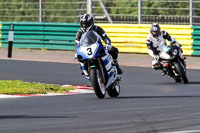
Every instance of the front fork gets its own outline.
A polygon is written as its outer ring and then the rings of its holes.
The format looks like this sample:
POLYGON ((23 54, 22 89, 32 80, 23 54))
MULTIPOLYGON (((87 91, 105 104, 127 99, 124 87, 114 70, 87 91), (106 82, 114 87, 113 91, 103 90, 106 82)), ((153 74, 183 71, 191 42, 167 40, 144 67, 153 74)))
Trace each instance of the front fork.
POLYGON ((102 79, 103 82, 106 86, 106 81, 105 74, 104 73, 102 64, 100 58, 98 58, 98 61, 100 68, 99 68, 102 79))
MULTIPOLYGON (((90 69, 96 67, 98 67, 98 66, 94 65, 90 65, 92 64, 88 63, 87 69, 86 66, 84 65, 85 64, 80 62, 81 69, 83 72, 86 78, 90 81, 90 76, 89 78, 90 74, 88 71, 90 69)), ((98 64, 99 64, 99 68, 98 68, 101 76, 102 78, 103 83, 106 83, 106 81, 104 73, 102 64, 100 58, 96 59, 98 60, 98 64)))
POLYGON ((85 63, 81 63, 80 61, 80 65, 82 72, 83 70, 83 73, 88 80, 89 82, 90 80, 89 74, 87 70, 87 69, 84 64, 85 63))
POLYGON ((88 72, 84 65, 85 64, 80 62, 81 69, 83 72, 85 76, 89 76, 88 72))

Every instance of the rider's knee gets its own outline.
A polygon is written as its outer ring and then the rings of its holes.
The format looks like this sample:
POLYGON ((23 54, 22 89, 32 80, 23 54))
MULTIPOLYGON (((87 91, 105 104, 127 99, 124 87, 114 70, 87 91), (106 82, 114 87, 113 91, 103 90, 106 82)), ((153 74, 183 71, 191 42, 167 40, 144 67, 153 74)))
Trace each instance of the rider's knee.
POLYGON ((118 57, 118 48, 114 47, 112 47, 110 51, 110 53, 113 58, 113 59, 117 59, 118 57))

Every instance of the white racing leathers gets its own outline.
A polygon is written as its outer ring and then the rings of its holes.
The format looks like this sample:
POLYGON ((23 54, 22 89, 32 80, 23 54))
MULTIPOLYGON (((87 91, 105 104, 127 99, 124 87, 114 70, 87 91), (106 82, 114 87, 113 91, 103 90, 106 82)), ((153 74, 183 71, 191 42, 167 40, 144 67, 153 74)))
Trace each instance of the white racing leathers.
MULTIPOLYGON (((161 31, 159 36, 157 37, 153 37, 151 33, 149 35, 147 38, 146 42, 148 49, 148 53, 153 59, 152 63, 152 67, 153 69, 155 65, 158 61, 158 54, 162 49, 163 47, 167 45, 166 43, 166 39, 171 43, 176 42, 176 40, 172 37, 165 31, 161 31)), ((179 53, 179 55, 181 59, 184 59, 183 54, 182 56, 181 48, 179 53)))

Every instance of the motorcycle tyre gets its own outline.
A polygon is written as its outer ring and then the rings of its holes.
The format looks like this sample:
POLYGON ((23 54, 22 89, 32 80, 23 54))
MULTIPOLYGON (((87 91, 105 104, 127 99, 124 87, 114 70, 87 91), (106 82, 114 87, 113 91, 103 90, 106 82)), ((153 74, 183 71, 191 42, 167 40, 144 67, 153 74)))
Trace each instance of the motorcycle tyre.
POLYGON ((94 68, 90 70, 90 75, 91 83, 94 89, 96 95, 99 99, 103 99, 105 96, 106 94, 105 85, 103 89, 104 89, 102 92, 101 87, 101 85, 99 84, 101 84, 99 80, 97 80, 101 78, 99 73, 101 72, 97 69, 95 68, 94 68))
POLYGON ((188 81, 185 71, 184 73, 184 68, 182 67, 180 63, 176 63, 175 66, 177 71, 181 76, 184 83, 187 84, 188 82, 188 81))
POLYGON ((178 78, 174 78, 174 79, 176 83, 180 83, 182 80, 178 78))
MULTIPOLYGON (((111 97, 115 97, 119 96, 120 92, 120 85, 117 83, 113 88, 113 85, 110 85, 112 86, 108 88, 107 91, 108 95, 111 97), (117 87, 118 87, 118 88, 117 89, 117 87)), ((120 81, 115 81, 118 82, 120 81)))

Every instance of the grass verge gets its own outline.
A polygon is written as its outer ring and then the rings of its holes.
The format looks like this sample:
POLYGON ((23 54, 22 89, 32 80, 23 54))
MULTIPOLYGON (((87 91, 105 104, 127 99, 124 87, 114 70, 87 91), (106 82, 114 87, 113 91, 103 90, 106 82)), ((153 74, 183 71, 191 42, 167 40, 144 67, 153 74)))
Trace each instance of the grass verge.
POLYGON ((0 94, 10 94, 8 95, 17 94, 39 94, 56 93, 60 93, 67 92, 67 91, 75 89, 75 88, 71 86, 67 87, 63 87, 54 85, 44 84, 32 82, 26 82, 18 80, 0 80, 0 94))

